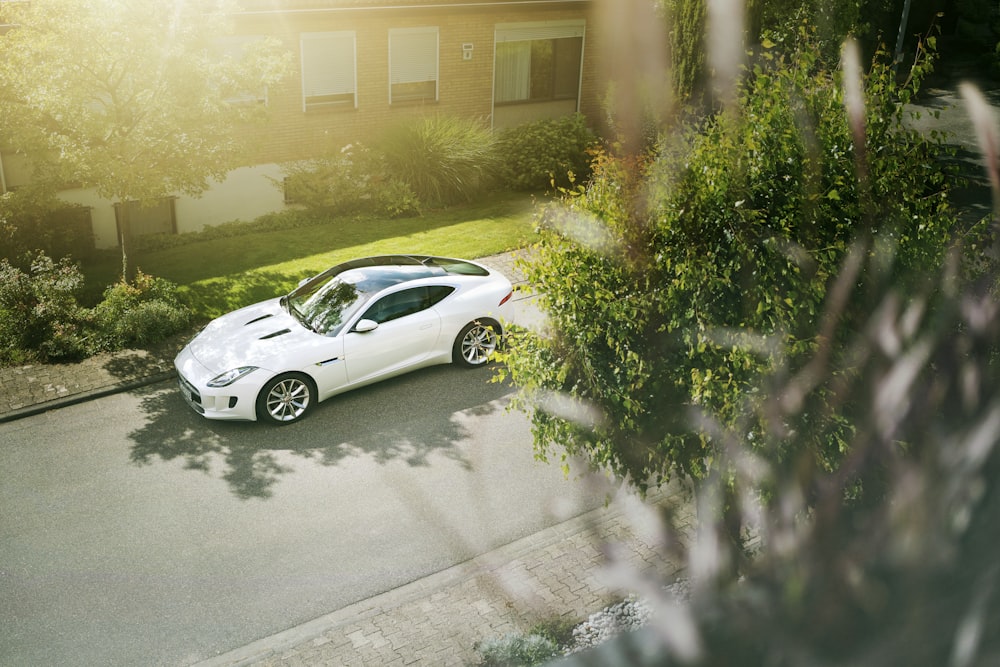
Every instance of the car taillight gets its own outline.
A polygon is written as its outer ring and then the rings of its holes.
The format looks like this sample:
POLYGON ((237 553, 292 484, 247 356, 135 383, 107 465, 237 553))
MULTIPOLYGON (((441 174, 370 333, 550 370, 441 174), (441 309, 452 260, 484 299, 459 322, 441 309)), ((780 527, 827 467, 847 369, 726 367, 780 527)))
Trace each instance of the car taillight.
POLYGON ((500 302, 498 305, 501 306, 503 305, 512 298, 513 292, 512 290, 508 292, 508 293, 500 302))

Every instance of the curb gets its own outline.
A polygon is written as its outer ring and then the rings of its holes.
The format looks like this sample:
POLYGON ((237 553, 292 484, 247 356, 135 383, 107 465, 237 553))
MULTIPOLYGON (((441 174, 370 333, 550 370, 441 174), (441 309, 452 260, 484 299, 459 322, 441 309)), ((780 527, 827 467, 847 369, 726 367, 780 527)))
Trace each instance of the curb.
POLYGON ((0 424, 10 422, 62 408, 86 402, 92 400, 139 388, 177 377, 175 371, 161 371, 138 379, 124 382, 98 389, 81 392, 6 412, 0 414, 0 424))

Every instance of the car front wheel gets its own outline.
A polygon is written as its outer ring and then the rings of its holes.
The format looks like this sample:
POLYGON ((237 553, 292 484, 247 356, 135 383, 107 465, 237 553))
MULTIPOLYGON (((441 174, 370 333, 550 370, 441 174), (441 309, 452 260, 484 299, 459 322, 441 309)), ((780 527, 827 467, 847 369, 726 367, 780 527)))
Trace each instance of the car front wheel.
POLYGON ((487 363, 499 346, 500 340, 500 326, 495 322, 488 320, 470 322, 462 330, 456 338, 453 349, 453 360, 460 365, 471 368, 481 366, 487 363))
POLYGON ((265 385, 258 397, 257 404, 257 410, 258 418, 275 424, 287 424, 300 420, 310 411, 315 401, 315 390, 311 382, 306 377, 296 374, 286 374, 274 378, 265 385))

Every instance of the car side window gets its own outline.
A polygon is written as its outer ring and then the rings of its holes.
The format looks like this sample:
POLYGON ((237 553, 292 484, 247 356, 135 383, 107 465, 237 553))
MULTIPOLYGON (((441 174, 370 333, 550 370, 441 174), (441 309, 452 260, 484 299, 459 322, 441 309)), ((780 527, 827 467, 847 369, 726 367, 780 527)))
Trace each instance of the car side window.
POLYGON ((429 291, 428 303, 428 307, 432 307, 436 305, 453 292, 455 288, 451 286, 443 285, 436 285, 425 288, 429 291))
POLYGON ((407 316, 416 313, 429 307, 428 299, 429 295, 427 287, 418 287, 407 289, 384 296, 369 307, 361 319, 370 319, 380 324, 407 316))

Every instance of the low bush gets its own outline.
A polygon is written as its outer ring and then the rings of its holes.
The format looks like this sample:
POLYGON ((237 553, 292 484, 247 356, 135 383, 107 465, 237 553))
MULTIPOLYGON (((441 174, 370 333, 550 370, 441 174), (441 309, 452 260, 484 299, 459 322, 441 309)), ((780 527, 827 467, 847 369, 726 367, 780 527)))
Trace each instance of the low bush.
POLYGON ((585 181, 590 174, 591 152, 598 147, 598 138, 587 126, 582 115, 577 114, 558 119, 538 121, 505 130, 499 134, 497 144, 499 175, 504 186, 514 190, 529 191, 541 191, 568 186, 572 183, 585 181))
POLYGON ((424 205, 436 207, 470 201, 493 187, 496 155, 494 149, 495 137, 491 130, 476 121, 445 116, 436 116, 403 123, 387 131, 376 144, 390 178, 406 184, 424 205))
POLYGON ((85 281, 79 267, 67 258, 56 261, 42 253, 32 256, 28 272, 16 267, 4 259, 0 261, 0 363, 5 365, 35 361, 44 362, 71 361, 81 359, 100 351, 109 351, 154 343, 182 330, 190 323, 190 312, 178 299, 176 286, 165 280, 140 273, 133 284, 119 282, 106 290, 102 301, 93 309, 81 307, 77 299, 85 281))
POLYGON ((133 283, 120 282, 111 286, 105 291, 103 300, 93 310, 93 323, 95 327, 94 344, 97 350, 113 350, 155 343, 183 330, 190 322, 190 312, 179 300, 176 286, 165 280, 139 272, 133 283))
POLYGON ((42 253, 31 256, 27 272, 13 265, 5 259, 0 260, 0 362, 8 364, 34 360, 51 361, 78 359, 87 355, 86 335, 88 312, 77 304, 76 295, 83 283, 83 277, 78 267, 67 258, 57 262, 42 253))
POLYGON ((0 257, 23 270, 29 269, 33 256, 40 251, 50 256, 56 257, 71 255, 79 259, 88 257, 95 251, 89 211, 85 207, 69 205, 56 199, 45 188, 29 186, 0 194, 0 257))
POLYGON ((407 183, 389 174, 382 155, 362 145, 345 145, 339 153, 311 160, 293 163, 286 168, 287 179, 282 185, 290 202, 304 205, 307 209, 338 216, 361 214, 384 215, 392 218, 418 214, 419 200, 407 183))

